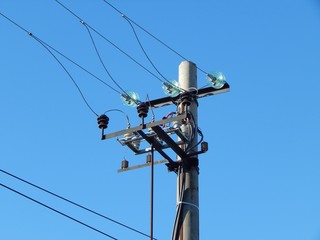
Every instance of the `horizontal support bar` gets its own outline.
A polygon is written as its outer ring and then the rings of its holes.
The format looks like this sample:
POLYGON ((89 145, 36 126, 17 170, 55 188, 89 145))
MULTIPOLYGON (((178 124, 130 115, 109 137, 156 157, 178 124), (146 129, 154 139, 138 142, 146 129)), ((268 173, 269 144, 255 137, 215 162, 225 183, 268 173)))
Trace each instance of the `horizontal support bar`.
POLYGON ((135 127, 119 131, 113 133, 105 134, 102 136, 102 140, 109 139, 115 137, 121 136, 127 134, 137 132, 144 129, 148 129, 153 127, 155 126, 164 125, 164 124, 185 119, 187 116, 186 112, 171 118, 163 119, 158 121, 145 124, 144 126, 140 125, 135 127))
MULTIPOLYGON (((230 91, 230 87, 228 83, 225 83, 223 87, 219 89, 216 89, 212 87, 209 87, 188 91, 192 94, 197 96, 197 98, 200 98, 208 96, 215 95, 223 93, 230 91)), ((149 101, 148 100, 148 105, 153 108, 157 108, 172 104, 176 104, 180 97, 180 93, 178 96, 174 97, 166 97, 149 101)))
MULTIPOLYGON (((137 165, 134 166, 120 169, 117 170, 118 174, 119 173, 131 170, 139 169, 139 168, 151 166, 151 163, 147 163, 143 164, 137 165)), ((163 163, 168 162, 167 160, 163 159, 164 160, 159 160, 154 162, 153 164, 155 165, 163 163)))

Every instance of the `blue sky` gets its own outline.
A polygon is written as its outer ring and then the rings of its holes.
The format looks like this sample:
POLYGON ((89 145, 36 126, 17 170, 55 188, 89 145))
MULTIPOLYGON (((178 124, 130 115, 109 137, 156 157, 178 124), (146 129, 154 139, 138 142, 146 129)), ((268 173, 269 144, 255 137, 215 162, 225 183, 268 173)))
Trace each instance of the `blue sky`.
MULTIPOLYGON (((199 99, 199 125, 209 146, 209 152, 200 156, 200 238, 226 240, 236 239, 247 240, 320 239, 320 196, 319 191, 320 173, 319 122, 320 2, 315 0, 295 1, 257 1, 249 0, 177 1, 109 1, 136 22, 205 71, 223 71, 232 89, 229 93, 199 99)), ((136 156, 114 139, 101 141, 95 115, 85 105, 76 87, 66 73, 44 47, 17 26, 0 15, 1 47, 0 96, 1 121, 0 130, 0 168, 139 230, 149 234, 149 190, 150 168, 145 168, 117 174, 123 158, 129 159, 131 165, 145 163, 145 155, 136 156)), ((17 1, 0 2, 0 12, 113 86, 97 57, 87 31, 79 21, 54 1, 17 1)), ((2 187, 0 191, 1 200, 0 211, 0 239, 97 239, 107 238, 22 197, 2 187)), ((153 72, 152 68, 144 56, 127 21, 102 1, 66 1, 61 1, 84 20, 153 72)), ((137 91, 142 100, 163 97, 161 82, 94 33, 93 35, 100 53, 115 80, 125 89, 137 91)), ((94 216, 1 173, 0 179, 2 183, 101 230, 119 239, 148 239, 140 235, 94 216)), ((170 239, 175 213, 176 189, 176 174, 167 172, 165 165, 157 165, 155 169, 154 236, 158 239, 170 239)), ((118 109, 128 114, 132 127, 141 123, 134 108, 124 107, 117 93, 64 59, 60 59, 79 86, 91 107, 99 114, 112 109, 118 109)), ((167 79, 178 79, 178 66, 182 59, 137 28, 142 44, 155 65, 167 79)), ((119 112, 110 112, 109 133, 126 128, 126 117, 119 112)), ((172 106, 154 110, 156 119, 160 119, 175 108, 172 106)), ((198 87, 206 85, 205 75, 198 70, 198 87)), ((163 159, 157 153, 156 160, 163 159)))

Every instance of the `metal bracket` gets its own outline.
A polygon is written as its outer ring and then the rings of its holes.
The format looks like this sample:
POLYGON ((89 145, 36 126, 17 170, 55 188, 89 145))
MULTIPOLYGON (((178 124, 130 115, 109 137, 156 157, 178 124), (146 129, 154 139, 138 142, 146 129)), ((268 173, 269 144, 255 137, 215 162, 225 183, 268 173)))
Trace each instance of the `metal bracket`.
POLYGON ((171 148, 181 159, 188 159, 187 154, 178 146, 187 142, 188 140, 181 131, 180 128, 171 127, 169 128, 165 128, 159 127, 171 122, 178 121, 182 121, 187 118, 187 113, 185 112, 181 114, 171 118, 163 119, 158 121, 145 124, 141 125, 131 128, 108 134, 102 135, 102 140, 121 136, 123 137, 117 139, 122 146, 127 146, 136 154, 141 154, 146 153, 151 150, 147 148, 143 149, 139 149, 140 144, 143 140, 147 142, 154 147, 154 149, 168 161, 167 165, 170 172, 171 171, 176 171, 177 167, 180 164, 176 162, 163 150, 167 148, 171 148), (168 135, 173 135, 171 134, 176 134, 181 139, 176 142, 168 135), (145 132, 144 129, 148 129, 149 132, 145 132), (151 129, 154 132, 150 132, 151 129))

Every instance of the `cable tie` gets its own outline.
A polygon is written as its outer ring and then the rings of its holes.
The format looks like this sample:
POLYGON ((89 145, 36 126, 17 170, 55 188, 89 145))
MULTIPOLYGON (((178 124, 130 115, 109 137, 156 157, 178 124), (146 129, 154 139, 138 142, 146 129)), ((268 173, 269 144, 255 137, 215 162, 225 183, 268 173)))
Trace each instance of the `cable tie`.
POLYGON ((199 212, 199 207, 197 205, 187 202, 186 202, 181 201, 177 203, 177 208, 178 206, 178 205, 183 204, 189 205, 194 207, 198 209, 199 212))

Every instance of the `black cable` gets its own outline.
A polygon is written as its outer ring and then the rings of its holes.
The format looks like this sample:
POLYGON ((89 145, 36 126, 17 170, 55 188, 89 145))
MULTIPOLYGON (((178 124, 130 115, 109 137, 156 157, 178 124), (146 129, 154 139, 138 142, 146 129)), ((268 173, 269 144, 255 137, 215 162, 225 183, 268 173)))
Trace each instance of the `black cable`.
MULTIPOLYGON (((68 57, 60 51, 55 48, 44 41, 38 37, 36 38, 49 48, 60 55, 61 56, 69 61, 87 73, 98 80, 99 81, 110 88, 111 89, 119 94, 120 94, 120 92, 114 88, 98 77, 88 70, 83 67, 79 64, 70 58, 68 57)), ((15 22, 7 17, 1 13, 0 14, 1 15, 19 28, 29 34, 29 31, 28 31, 20 25, 19 25, 15 22)))
MULTIPOLYGON (((188 59, 182 55, 172 48, 167 44, 162 41, 154 35, 141 26, 121 12, 121 11, 112 5, 112 4, 105 0, 103 0, 103 1, 116 11, 122 15, 120 16, 125 16, 126 20, 128 20, 138 27, 150 36, 159 42, 174 53, 183 59, 188 61, 188 59)), ((209 74, 207 72, 198 67, 197 68, 197 69, 205 74, 209 74)))
POLYGON ((166 77, 164 77, 154 64, 150 58, 142 45, 142 44, 135 30, 135 29, 129 19, 124 15, 123 16, 127 21, 132 29, 132 30, 139 45, 145 56, 149 62, 152 66, 157 72, 165 81, 170 82, 166 77))
POLYGON ((180 178, 182 174, 182 179, 179 183, 179 201, 177 207, 174 223, 172 233, 172 240, 178 240, 179 236, 179 233, 178 233, 181 227, 181 219, 182 209, 183 205, 181 203, 183 200, 185 188, 185 177, 184 168, 183 166, 185 165, 183 161, 182 163, 179 167, 178 172, 178 176, 180 176, 180 178))
POLYGON ((0 186, 1 186, 17 194, 34 202, 40 205, 57 213, 78 223, 84 226, 101 234, 112 239, 116 240, 118 239, 104 232, 85 223, 70 216, 64 213, 49 206, 28 196, 20 192, 5 185, 1 183, 0 182, 0 186))
POLYGON ((187 153, 189 153, 189 151, 196 147, 203 142, 204 136, 201 130, 197 127, 196 128, 195 119, 192 113, 190 111, 191 119, 192 117, 192 122, 194 126, 193 125, 194 130, 193 128, 193 134, 191 140, 188 142, 193 142, 193 141, 195 138, 196 137, 195 132, 197 132, 200 136, 201 137, 199 141, 195 144, 193 146, 189 146, 189 144, 186 150, 187 153), (198 131, 195 131, 195 127, 196 129, 198 131))
POLYGON ((176 86, 165 77, 158 69, 154 64, 148 55, 143 46, 138 36, 134 27, 129 19, 124 15, 123 16, 127 21, 132 29, 132 30, 139 45, 145 56, 149 62, 159 75, 170 85, 174 88, 178 88, 181 92, 186 92, 185 90, 181 88, 176 86))
POLYGON ((100 62, 102 65, 106 73, 107 73, 109 77, 123 93, 125 95, 132 100, 136 104, 138 104, 138 101, 134 99, 129 95, 127 93, 115 80, 112 76, 110 72, 107 68, 102 59, 97 47, 90 30, 89 28, 83 20, 81 20, 81 22, 85 27, 88 33, 95 50, 96 53, 100 62))
POLYGON ((67 74, 70 78, 76 87, 86 105, 90 110, 91 112, 97 116, 99 115, 92 109, 92 108, 87 101, 85 97, 80 88, 74 79, 66 68, 61 62, 53 53, 47 46, 45 43, 43 43, 41 39, 40 39, 30 32, 17 23, 0 12, 1 17, 2 16, 9 21, 19 28, 25 32, 34 39, 38 42, 50 53, 63 69, 67 74))
POLYGON ((81 96, 86 105, 90 110, 91 112, 97 116, 99 115, 92 109, 92 108, 86 99, 79 86, 69 72, 66 68, 61 62, 53 53, 46 45, 42 43, 40 39, 39 39, 31 33, 29 33, 29 35, 39 42, 52 56, 59 64, 67 74, 74 84, 81 96))
MULTIPOLYGON (((147 72, 151 75, 157 79, 162 82, 164 82, 164 81, 140 63, 127 53, 114 43, 98 31, 87 23, 85 23, 88 28, 93 31, 99 36, 115 48, 131 60, 147 72)), ((60 2, 58 0, 54 0, 59 4, 65 9, 82 22, 83 20, 77 15, 72 11, 60 2)))
POLYGON ((186 151, 187 154, 191 152, 189 151, 196 147, 203 142, 204 136, 202 132, 199 128, 197 128, 197 132, 200 136, 201 138, 197 143, 192 146, 188 147, 186 151))
POLYGON ((9 18, 0 12, 1 17, 2 16, 12 23, 25 32, 29 34, 29 31, 28 31, 24 28, 9 18))
MULTIPOLYGON (((80 208, 96 215, 112 222, 128 229, 147 237, 151 237, 150 236, 138 230, 128 226, 97 212, 86 207, 68 199, 50 191, 43 188, 26 180, 12 174, 2 169, 0 169, 0 173, 1 172, 14 178, 29 185, 60 199, 67 202, 80 208)), ((155 238, 152 239, 156 240, 155 238)))
POLYGON ((102 83, 111 89, 119 94, 121 94, 120 91, 117 90, 107 83, 100 78, 95 75, 88 70, 83 67, 79 64, 75 62, 75 61, 71 59, 61 52, 59 51, 55 48, 51 46, 42 40, 41 41, 41 42, 58 54, 72 63, 87 73, 102 83))

